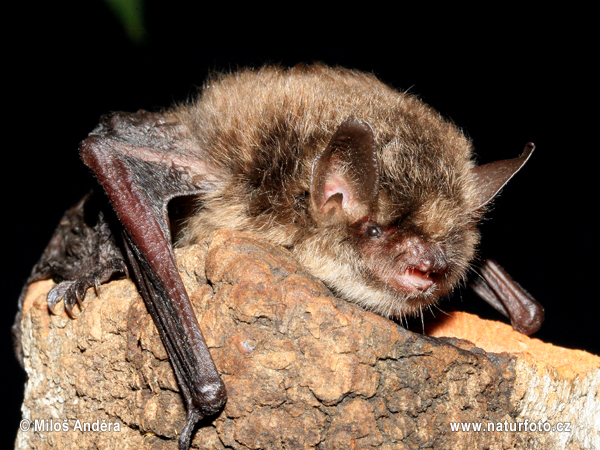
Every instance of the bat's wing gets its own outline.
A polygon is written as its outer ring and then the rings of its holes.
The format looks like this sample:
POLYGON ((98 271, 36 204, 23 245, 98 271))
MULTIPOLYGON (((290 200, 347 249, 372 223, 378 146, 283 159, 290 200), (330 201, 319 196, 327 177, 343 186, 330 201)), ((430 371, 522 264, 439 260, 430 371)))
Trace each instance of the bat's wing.
POLYGON ((124 242, 127 256, 140 291, 153 318, 170 358, 187 405, 188 417, 186 426, 180 436, 179 449, 187 449, 194 426, 201 418, 219 412, 226 400, 226 391, 212 360, 202 335, 190 301, 178 272, 172 248, 166 205, 171 198, 203 192, 211 175, 208 167, 197 154, 187 148, 192 144, 186 139, 185 131, 179 123, 161 114, 141 111, 134 114, 117 113, 106 117, 82 144, 80 150, 83 161, 91 169, 106 193, 124 229, 124 242))
POLYGON ((504 315, 509 318, 514 329, 529 336, 539 330, 544 319, 544 307, 506 273, 502 267, 493 259, 485 259, 480 269, 481 278, 476 278, 470 282, 470 286, 479 296, 504 315))

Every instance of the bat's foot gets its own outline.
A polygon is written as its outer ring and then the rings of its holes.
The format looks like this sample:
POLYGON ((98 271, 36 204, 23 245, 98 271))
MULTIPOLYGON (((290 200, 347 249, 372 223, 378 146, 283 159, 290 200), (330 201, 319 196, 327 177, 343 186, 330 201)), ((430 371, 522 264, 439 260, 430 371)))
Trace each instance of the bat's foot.
POLYGON ((83 301, 87 289, 94 287, 97 296, 99 285, 106 283, 109 279, 116 275, 123 275, 128 276, 128 270, 125 262, 121 259, 116 258, 110 260, 100 268, 87 275, 74 280, 62 281, 52 288, 48 294, 47 299, 49 309, 53 314, 57 314, 55 308, 57 303, 64 298, 64 308, 68 315, 73 318, 76 317, 74 310, 75 305, 78 305, 79 309, 83 309, 83 301))

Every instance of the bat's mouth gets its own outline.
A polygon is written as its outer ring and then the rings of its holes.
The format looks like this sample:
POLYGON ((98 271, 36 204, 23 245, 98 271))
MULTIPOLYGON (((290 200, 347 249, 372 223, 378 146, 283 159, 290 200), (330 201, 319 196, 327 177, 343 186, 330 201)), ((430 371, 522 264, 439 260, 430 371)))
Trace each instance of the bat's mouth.
POLYGON ((402 272, 395 272, 389 281, 392 286, 406 292, 415 293, 423 292, 431 289, 436 283, 439 278, 439 273, 431 271, 424 271, 414 268, 408 268, 402 272))
POLYGON ((427 295, 436 293, 441 287, 440 283, 443 273, 434 271, 425 271, 412 267, 404 269, 387 271, 378 274, 378 278, 395 291, 401 292, 409 296, 418 296, 427 295))
POLYGON ((416 289, 423 291, 430 288, 435 282, 439 274, 430 271, 426 272, 416 269, 407 269, 402 276, 406 283, 410 285, 416 289))
POLYGON ((447 276, 450 269, 444 250, 439 244, 425 243, 421 237, 408 237, 401 242, 402 246, 396 249, 399 253, 395 257, 391 251, 393 257, 382 258, 381 254, 374 255, 372 260, 369 260, 369 268, 372 274, 389 288, 406 298, 428 298, 438 295, 447 289, 447 276))

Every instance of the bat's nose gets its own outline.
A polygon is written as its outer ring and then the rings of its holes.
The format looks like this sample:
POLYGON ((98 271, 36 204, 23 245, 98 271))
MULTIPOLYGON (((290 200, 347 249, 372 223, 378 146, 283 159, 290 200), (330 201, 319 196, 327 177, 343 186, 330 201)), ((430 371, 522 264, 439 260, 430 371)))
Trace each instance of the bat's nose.
POLYGON ((399 244, 398 248, 402 253, 401 259, 409 270, 418 271, 426 275, 438 275, 448 271, 448 263, 445 251, 440 244, 427 241, 419 236, 413 235, 407 237, 399 244))
POLYGON ((412 268, 426 274, 439 274, 444 272, 448 269, 448 265, 445 257, 439 257, 433 258, 424 258, 417 264, 413 266, 409 265, 412 268))

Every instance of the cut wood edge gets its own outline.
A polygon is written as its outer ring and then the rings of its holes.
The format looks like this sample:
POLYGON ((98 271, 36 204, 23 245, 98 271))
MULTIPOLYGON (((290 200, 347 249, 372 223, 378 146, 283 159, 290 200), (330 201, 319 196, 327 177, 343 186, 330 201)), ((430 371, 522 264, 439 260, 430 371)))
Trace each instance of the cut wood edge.
POLYGON ((567 379, 571 379, 577 376, 582 377, 592 370, 600 368, 600 356, 581 350, 564 348, 522 334, 512 329, 510 325, 496 321, 482 319, 475 315, 464 312, 456 311, 450 313, 438 321, 426 325, 426 334, 435 337, 448 337, 461 339, 472 342, 476 346, 488 352, 515 354, 539 365, 540 371, 545 366, 549 366, 556 370, 559 375, 567 379))

